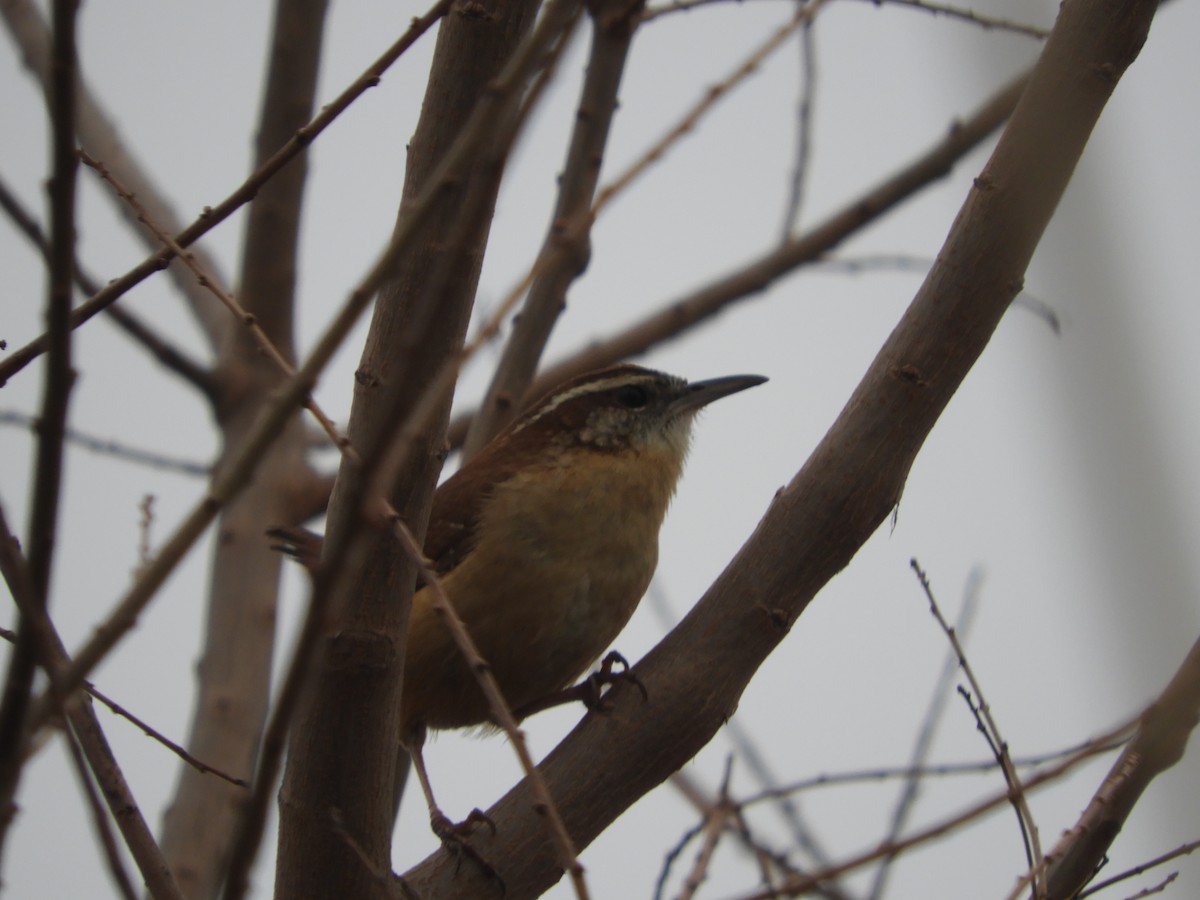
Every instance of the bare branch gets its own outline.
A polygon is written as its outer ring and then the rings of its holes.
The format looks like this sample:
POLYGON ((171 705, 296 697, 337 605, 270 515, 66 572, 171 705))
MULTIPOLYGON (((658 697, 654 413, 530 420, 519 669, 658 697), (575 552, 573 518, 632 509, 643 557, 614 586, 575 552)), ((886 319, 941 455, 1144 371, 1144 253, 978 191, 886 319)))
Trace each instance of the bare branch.
MULTIPOLYGON (((52 172, 49 185, 50 205, 50 232, 47 293, 45 304, 49 351, 46 363, 30 506, 31 512, 27 545, 29 584, 27 600, 32 615, 44 615, 49 603, 51 574, 57 535, 68 402, 73 380, 71 335, 67 320, 71 305, 75 248, 75 199, 78 162, 75 143, 76 1, 56 0, 53 5, 54 31, 49 94, 52 135, 52 172)), ((4 846, 13 815, 14 797, 21 777, 28 734, 26 727, 38 651, 38 631, 22 612, 0 703, 0 849, 4 846)))
MULTIPOLYGON (((1200 839, 1185 844, 1155 858, 1090 886, 1076 895, 1079 900, 1091 896, 1120 882, 1143 873, 1153 868, 1190 854, 1200 848, 1200 839)), ((1174 880, 1178 873, 1174 873, 1167 879, 1166 884, 1174 880)))
MULTIPOLYGON (((211 774, 237 787, 248 787, 245 782, 207 764, 191 755, 144 720, 129 711, 95 687, 91 682, 84 682, 83 689, 85 693, 105 705, 113 714, 125 719, 140 729, 145 734, 185 762, 189 766, 204 774, 211 774)), ((13 585, 14 565, 18 565, 10 554, 0 551, 0 567, 8 584, 13 585)), ((0 629, 0 638, 12 642, 16 641, 16 634, 8 629, 0 629)), ((0 526, 4 525, 0 516, 0 526)), ((15 576, 19 582, 21 576, 15 576)))
POLYGON ((942 16, 967 22, 985 30, 994 30, 1018 34, 1044 41, 1050 33, 1045 29, 999 17, 982 14, 971 8, 932 2, 928 0, 867 0, 876 5, 886 4, 911 8, 931 13, 936 17, 942 16))
POLYGON ((661 161, 668 150, 694 129, 701 119, 711 111, 719 101, 738 85, 745 82, 772 54, 781 48, 792 33, 812 22, 827 0, 814 0, 807 4, 798 4, 792 17, 774 31, 748 54, 723 80, 710 86, 692 107, 636 160, 600 190, 592 208, 592 214, 595 218, 609 203, 652 165, 661 161))
MULTIPOLYGON (((967 22, 983 29, 1014 33, 1042 40, 1049 36, 1046 30, 1023 23, 979 13, 971 8, 931 2, 924 0, 866 0, 875 6, 893 5, 921 10, 935 15, 967 22)), ((643 21, 650 21, 671 13, 685 12, 701 7, 727 3, 731 0, 672 0, 663 4, 647 8, 643 14, 643 21)))
MULTIPOLYGON (((928 759, 943 714, 953 693, 952 687, 959 667, 959 635, 966 636, 973 621, 978 599, 978 587, 981 580, 981 572, 976 568, 971 572, 953 633, 953 645, 948 654, 931 695, 931 699, 909 759, 911 775, 907 776, 895 806, 887 835, 889 841, 898 839, 912 814, 923 783, 923 770, 928 759)), ((877 900, 883 896, 895 857, 885 857, 874 874, 868 899, 877 900)), ((929 593, 927 583, 922 576, 921 581, 929 593)), ((995 765, 1003 765, 998 758, 995 765)), ((945 623, 938 613, 939 622, 945 623)), ((1005 753, 1005 760, 1011 761, 1005 753)), ((928 594, 932 605, 932 595, 928 594)))
POLYGON ((50 682, 52 710, 64 712, 125 841, 152 895, 157 900, 183 900, 180 893, 100 728, 89 700, 85 696, 67 700, 60 689, 69 661, 65 649, 42 604, 38 602, 33 575, 0 509, 0 571, 21 614, 50 682))
MULTIPOLYGON (((115 440, 99 437, 69 428, 64 431, 65 441, 94 453, 109 456, 146 467, 176 472, 191 476, 204 476, 210 473, 212 467, 199 462, 180 459, 129 446, 115 440)), ((24 413, 4 409, 0 414, 0 425, 10 425, 34 430, 38 428, 38 418, 24 413)))
MULTIPOLYGON (((272 338, 262 326, 256 315, 250 312, 230 293, 211 280, 197 264, 192 251, 184 249, 164 231, 141 206, 137 198, 115 179, 104 164, 84 152, 82 158, 85 164, 96 171, 132 209, 137 221, 174 253, 178 261, 194 275, 201 287, 212 295, 233 317, 236 323, 248 333, 255 349, 263 354, 281 375, 288 377, 295 375, 295 369, 278 345, 280 337, 290 346, 290 333, 272 338)), ((345 446, 346 440, 331 419, 310 396, 304 399, 302 404, 313 416, 335 446, 345 446)))
POLYGON ((87 765, 74 734, 68 730, 64 736, 70 758, 88 807, 91 818, 113 881, 124 900, 135 900, 137 894, 127 872, 114 836, 108 822, 107 816, 88 771, 87 765))
MULTIPOLYGON (((215 389, 211 376, 205 367, 189 358, 183 351, 169 343, 129 310, 113 304, 106 311, 112 322, 146 349, 169 370, 175 372, 201 391, 212 402, 215 398, 215 389)), ((0 204, 21 233, 36 247, 45 259, 49 262, 49 245, 35 218, 0 178, 0 204)), ((80 261, 76 258, 72 265, 76 285, 88 297, 100 291, 99 283, 83 271, 80 261)))
MULTIPOLYGON (((314 118, 232 193, 215 206, 207 207, 196 220, 175 235, 175 242, 182 247, 188 247, 254 197, 260 188, 292 159, 307 149, 308 145, 361 95, 376 84, 386 71, 448 8, 451 0, 438 0, 425 15, 413 19, 411 27, 360 76, 333 101, 323 107, 314 118)), ((166 267, 176 254, 171 249, 163 249, 113 281, 73 311, 70 321, 71 329, 77 328, 154 273, 166 267)), ((47 349, 47 335, 42 335, 12 353, 0 363, 0 386, 47 349)))
MULTIPOLYGON (((780 889, 746 895, 742 900, 771 900, 783 896, 802 896, 813 889, 821 880, 851 872, 881 858, 898 855, 912 848, 936 839, 959 828, 964 824, 1013 801, 1016 792, 1010 789, 980 802, 957 814, 918 831, 899 841, 885 842, 874 848, 847 859, 828 869, 800 879, 794 879, 780 889)), ((1127 722, 1107 733, 1096 738, 1093 750, 1083 750, 1054 767, 1046 770, 1029 779, 1022 788, 1028 792, 1056 781, 1113 742, 1121 739, 1129 733, 1135 723, 1127 722)))
POLYGON ((796 143, 795 160, 791 177, 781 233, 781 243, 787 244, 796 228, 803 202, 811 155, 810 146, 811 128, 816 97, 817 77, 816 48, 813 31, 814 23, 810 19, 799 32, 798 49, 801 73, 800 95, 796 115, 796 143))
MULTIPOLYGON (((997 761, 1005 780, 1013 794, 1013 806, 1016 813, 1027 858, 1032 867, 1041 857, 1040 839, 1037 826, 1024 796, 1020 778, 1009 754, 1007 742, 1003 739, 983 693, 981 685, 968 661, 957 633, 941 613, 927 575, 915 558, 910 563, 930 605, 930 611, 945 635, 974 695, 975 703, 968 691, 960 687, 959 692, 965 699, 976 719, 978 730, 983 734, 997 761)), ((1033 884, 1035 897, 1045 896, 1039 869, 1035 866, 1033 884)))
POLYGON ((734 816, 734 805, 729 794, 729 784, 732 771, 732 757, 728 757, 716 803, 709 809, 705 817, 703 832, 703 842, 693 865, 678 896, 678 900, 693 900, 695 894, 706 878, 710 863, 726 824, 734 816))
POLYGON ((1092 876, 1143 792, 1156 777, 1179 761, 1191 734, 1200 720, 1200 644, 1200 640, 1193 646, 1170 682, 1142 718, 1134 737, 1116 761, 1077 823, 1067 831, 1047 857, 1048 898, 1073 898, 1092 876))

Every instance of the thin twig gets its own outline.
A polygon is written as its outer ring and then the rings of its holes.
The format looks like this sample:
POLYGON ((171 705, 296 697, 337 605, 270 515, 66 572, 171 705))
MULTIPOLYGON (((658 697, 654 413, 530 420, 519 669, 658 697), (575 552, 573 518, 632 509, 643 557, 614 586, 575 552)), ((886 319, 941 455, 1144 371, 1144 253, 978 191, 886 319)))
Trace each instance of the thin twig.
MULTIPOLYGON (((883 767, 836 773, 828 773, 801 780, 781 788, 764 791, 744 799, 742 803, 743 808, 774 800, 783 795, 818 789, 858 783, 896 779, 922 778, 987 774, 998 768, 999 764, 994 757, 984 760, 928 765, 915 770, 910 767, 883 767)), ((1035 768, 1067 758, 1087 749, 1094 749, 1094 741, 1090 740, 1071 747, 1038 755, 1014 758, 1013 763, 1019 768, 1035 768)), ((1104 752, 1120 749, 1121 741, 1095 751, 1104 752)))
POLYGON ((735 808, 729 793, 729 787, 732 770, 733 758, 731 754, 727 758, 724 772, 716 801, 705 814, 704 827, 704 839, 695 861, 676 900, 692 900, 705 879, 718 843, 726 825, 733 816, 735 808))
MULTIPOLYGON (((773 887, 774 881, 772 866, 778 866, 779 855, 763 848, 752 833, 748 821, 739 804, 735 804, 733 811, 732 824, 740 840, 741 845, 751 850, 755 860, 758 865, 760 878, 764 887, 769 888, 773 887)), ((787 866, 784 871, 794 871, 793 867, 787 866)))
POLYGON ((557 849, 561 863, 570 876, 577 896, 582 900, 589 897, 582 866, 578 860, 578 852, 543 778, 530 754, 522 732, 488 664, 483 658, 461 619, 455 610, 442 582, 405 523, 397 517, 392 519, 392 530, 404 551, 417 565, 428 590, 432 593, 434 610, 446 626, 475 676, 487 699, 492 718, 506 733, 537 800, 537 811, 545 817, 549 833, 557 849))
MULTIPOLYGON (((937 730, 948 703, 958 668, 958 656, 951 647, 932 692, 929 704, 909 759, 909 765, 914 774, 906 778, 896 802, 886 839, 893 840, 899 837, 913 812, 922 784, 921 770, 929 756, 937 730)), ((955 630, 964 643, 974 618, 982 575, 980 569, 974 568, 969 575, 955 630)), ((886 856, 875 871, 868 899, 877 900, 883 896, 894 858, 886 856)))
POLYGON ((780 243, 787 243, 791 238, 797 226, 803 203, 811 156, 811 127, 816 96, 817 72, 815 40, 813 34, 814 22, 808 21, 800 31, 798 44, 801 72, 801 88, 796 117, 796 153, 783 220, 780 243))
MULTIPOLYGON (((740 720, 735 716, 726 723, 725 731, 736 751, 763 790, 778 790, 781 784, 750 732, 740 724, 740 720)), ((829 865, 831 859, 807 822, 794 798, 785 792, 775 795, 778 812, 791 833, 791 841, 809 855, 817 867, 829 865)), ((647 593, 647 600, 663 626, 664 633, 668 632, 678 624, 678 618, 673 611, 665 593, 657 579, 652 581, 647 593)), ((691 778, 681 771, 671 777, 671 782, 691 802, 699 808, 709 805, 691 778)), ((837 885, 825 884, 820 889, 825 896, 840 898, 843 894, 837 885)), ((765 853, 777 862, 778 855, 759 846, 744 844, 759 858, 765 853)), ((784 870, 793 873, 796 867, 789 865, 784 870)))
MULTIPOLYGON (((793 864, 786 853, 775 850, 754 839, 744 821, 743 813, 748 804, 743 800, 735 805, 735 821, 726 822, 725 828, 737 838, 739 845, 752 855, 763 871, 763 883, 768 885, 772 883, 767 865, 773 866, 784 878, 805 878, 805 871, 793 864)), ((671 783, 695 809, 705 815, 711 810, 714 804, 694 781, 683 772, 675 772, 669 779, 671 783)), ((811 894, 833 900, 849 900, 848 896, 832 878, 812 888, 811 894)), ((685 845, 696 834, 692 834, 666 859, 659 880, 663 887, 669 874, 669 867, 674 861, 673 856, 681 853, 685 845)), ((698 834, 703 828, 703 818, 694 833, 698 834)), ((815 868, 824 868, 832 864, 828 862, 815 868)))
MULTIPOLYGON (((853 275, 880 270, 886 270, 926 274, 935 263, 932 258, 896 253, 827 257, 812 263, 814 268, 827 271, 838 271, 853 275)), ((1024 309, 1044 321, 1057 337, 1062 335, 1062 322, 1060 316, 1051 304, 1023 289, 1012 302, 1013 307, 1024 309)))
MULTIPOLYGON (((957 814, 943 819, 898 841, 882 843, 874 848, 851 857, 828 869, 797 879, 793 879, 777 891, 752 893, 743 896, 740 900, 773 900, 781 896, 798 896, 813 889, 823 881, 855 870, 885 856, 899 854, 947 834, 1003 805, 1011 805, 1016 793, 1013 789, 1008 789, 976 803, 957 814)), ((1056 781, 1089 759, 1129 736, 1136 727, 1139 717, 1135 717, 1095 739, 1090 746, 1072 755, 1057 765, 1041 772, 1027 780, 1021 789, 1024 794, 1056 781)))
POLYGON ((669 149, 695 128, 698 123, 722 98, 756 71, 768 57, 781 47, 793 32, 811 22, 827 0, 814 0, 806 5, 798 5, 792 17, 752 51, 740 64, 721 81, 710 86, 699 100, 658 140, 620 174, 600 189, 592 208, 592 216, 596 216, 621 192, 653 164, 662 160, 669 149))
POLYGON ((1005 779, 1013 794, 1013 802, 1030 866, 1034 869, 1033 888, 1035 898, 1045 896, 1045 887, 1039 869, 1040 862, 1043 858, 1038 827, 1026 800, 1019 776, 987 702, 983 695, 981 686, 966 656, 955 630, 942 615, 927 575, 914 557, 910 562, 930 606, 930 611, 945 634, 958 660, 959 665, 978 701, 979 727, 995 754, 1005 779))
MULTIPOLYGON (((787 794, 778 794, 777 799, 777 811, 788 827, 793 842, 810 856, 813 865, 818 868, 829 864, 830 856, 818 839, 813 829, 803 817, 793 797, 787 794)), ((770 769, 764 756, 755 744, 751 736, 736 717, 727 722, 725 731, 741 757, 764 791, 778 788, 779 780, 770 769)), ((823 890, 830 891, 830 885, 824 885, 823 890)))
POLYGON ((1091 885, 1077 894, 1073 900, 1082 900, 1127 879, 1140 875, 1151 869, 1187 855, 1191 854, 1200 848, 1200 840, 1195 840, 1182 845, 1173 850, 1117 874, 1105 880, 1091 885))
MULTIPOLYGON (((450 5, 450 0, 438 0, 426 13, 413 19, 410 28, 335 99, 322 107, 315 117, 266 162, 220 203, 206 208, 199 217, 174 237, 180 247, 189 246, 252 199, 264 183, 301 152, 364 92, 377 85, 383 74, 417 39, 443 15, 450 5)), ((74 311, 70 321, 71 328, 77 328, 149 276, 165 267, 176 256, 174 251, 164 248, 107 285, 74 311)), ((42 335, 12 353, 0 363, 0 386, 47 349, 47 335, 42 335)))
MULTIPOLYGON (((195 276, 200 285, 221 303, 249 333, 254 344, 287 378, 295 375, 295 369, 258 323, 257 318, 245 309, 233 295, 222 288, 198 265, 193 254, 180 245, 156 223, 134 195, 118 182, 105 165, 81 150, 82 160, 103 179, 131 209, 139 222, 181 261, 195 276)), ((310 395, 304 398, 302 405, 309 410, 335 446, 344 446, 349 442, 310 395)))
POLYGON ((135 900, 137 895, 123 861, 116 840, 109 823, 107 814, 98 795, 76 736, 70 729, 65 729, 64 738, 70 759, 89 810, 94 827, 113 881, 121 895, 128 900, 135 900))
MULTIPOLYGON (((209 371, 155 332, 137 316, 121 306, 112 305, 105 311, 115 325, 142 346, 170 371, 175 372, 198 389, 211 401, 215 398, 215 387, 209 371)), ((43 258, 48 259, 49 245, 37 220, 0 178, 0 205, 20 232, 36 247, 43 258)), ((84 295, 91 296, 100 290, 100 284, 84 271, 77 257, 72 264, 76 286, 84 295)))
MULTIPOLYGON (((205 763, 187 752, 184 748, 172 741, 144 720, 130 712, 98 689, 90 682, 85 682, 82 687, 85 693, 104 704, 113 714, 126 719, 187 764, 202 773, 211 774, 237 787, 248 787, 247 783, 205 763)), ((0 640, 15 641, 15 632, 0 627, 0 640)))
POLYGON ((97 689, 94 685, 89 682, 84 685, 86 693, 102 703, 113 713, 129 721, 149 737, 164 747, 189 766, 203 774, 211 774, 236 787, 249 788, 248 783, 244 780, 230 775, 198 759, 181 746, 168 738, 148 723, 132 713, 97 689))
MULTIPOLYGON (((1013 33, 1042 40, 1048 36, 1048 30, 998 17, 981 14, 969 8, 929 2, 925 0, 866 0, 874 6, 894 5, 926 11, 935 15, 967 22, 983 29, 1013 33)), ((642 21, 647 22, 671 13, 685 12, 701 7, 712 6, 732 2, 729 0, 671 0, 662 4, 647 8, 642 16, 642 21)), ((744 0, 731 0, 739 3, 744 0)))
POLYGON ((66 700, 62 690, 63 674, 70 663, 65 648, 44 607, 38 603, 32 574, 0 507, 0 572, 21 615, 21 623, 27 623, 39 657, 50 682, 49 710, 62 709, 76 737, 113 816, 152 896, 159 900, 182 900, 182 896, 108 744, 90 703, 85 697, 66 700))
MULTIPOLYGON (((114 440, 94 436, 68 427, 63 434, 68 443, 98 454, 109 456, 139 465, 194 476, 207 476, 211 471, 210 465, 176 458, 129 446, 114 440)), ((3 409, 0 413, 0 425, 17 426, 34 430, 39 427, 39 418, 25 413, 3 409)))
POLYGON ((931 13, 936 17, 943 16, 950 19, 960 20, 979 27, 986 31, 993 30, 1016 34, 1044 41, 1049 35, 1049 30, 1025 23, 979 13, 971 8, 931 2, 927 0, 866 0, 875 5, 892 5, 911 8, 931 13))
POLYGON ((685 830, 672 848, 670 848, 664 856, 664 860, 657 879, 653 896, 653 900, 660 900, 664 895, 667 880, 675 863, 690 843, 705 830, 707 822, 707 815, 695 825, 685 830))
POLYGON ((140 513, 138 525, 138 546, 137 550, 138 558, 137 564, 139 568, 147 564, 152 555, 152 546, 151 531, 154 521, 154 505, 155 495, 145 493, 138 507, 140 513))

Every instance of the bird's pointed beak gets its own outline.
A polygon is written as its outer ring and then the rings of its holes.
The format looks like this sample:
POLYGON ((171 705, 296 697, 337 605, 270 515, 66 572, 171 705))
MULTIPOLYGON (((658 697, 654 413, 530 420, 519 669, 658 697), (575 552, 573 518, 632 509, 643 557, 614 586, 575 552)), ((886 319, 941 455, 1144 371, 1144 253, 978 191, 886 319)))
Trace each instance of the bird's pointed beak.
POLYGON ((672 416, 694 412, 716 400, 761 384, 767 381, 766 377, 758 375, 734 375, 690 383, 684 393, 670 403, 669 411, 672 416))

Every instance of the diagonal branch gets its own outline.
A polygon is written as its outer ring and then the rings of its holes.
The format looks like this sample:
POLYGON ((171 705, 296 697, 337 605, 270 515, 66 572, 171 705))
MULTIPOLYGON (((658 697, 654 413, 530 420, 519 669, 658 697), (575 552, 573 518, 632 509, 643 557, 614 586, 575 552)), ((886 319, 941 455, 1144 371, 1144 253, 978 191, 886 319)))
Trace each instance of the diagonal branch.
POLYGON ((180 893, 111 751, 88 698, 78 698, 64 702, 61 687, 69 659, 60 638, 44 608, 38 601, 33 576, 0 509, 0 571, 21 614, 22 622, 29 624, 29 631, 50 682, 55 701, 61 706, 95 779, 152 896, 161 900, 183 900, 180 893))
POLYGON ((1079 820, 1048 855, 1048 898, 1071 898, 1090 880, 1142 794, 1153 780, 1180 760, 1192 731, 1200 721, 1200 644, 1194 644, 1170 682, 1143 717, 1133 738, 1118 758, 1079 820))
MULTIPOLYGON (((577 844, 585 847, 621 813, 704 747, 732 712, 751 677, 830 578, 845 567, 897 504, 916 454, 989 339, 1021 284, 1023 275, 1102 110, 1120 76, 1141 49, 1157 4, 1154 0, 1066 3, 1009 124, 966 200, 932 271, 824 439, 790 483, 777 495, 754 534, 689 615, 635 669, 650 693, 646 703, 619 685, 612 692, 613 714, 587 718, 544 760, 541 769, 577 844)), ((497 825, 496 835, 479 835, 476 848, 488 859, 505 859, 509 900, 540 894, 559 876, 554 854, 541 841, 529 786, 522 781, 488 812, 497 825)), ((405 876, 424 898, 487 894, 489 886, 439 851, 405 876)))
MULTIPOLYGON (((111 305, 106 311, 114 324, 141 345, 163 365, 189 382, 212 402, 215 398, 216 390, 211 376, 206 367, 187 356, 182 350, 171 344, 137 316, 121 306, 111 305)), ((45 259, 49 260, 49 245, 37 221, 0 179, 0 204, 18 229, 38 250, 45 259)), ((75 284, 86 296, 92 296, 101 289, 97 281, 83 271, 80 261, 76 259, 73 265, 75 284)))

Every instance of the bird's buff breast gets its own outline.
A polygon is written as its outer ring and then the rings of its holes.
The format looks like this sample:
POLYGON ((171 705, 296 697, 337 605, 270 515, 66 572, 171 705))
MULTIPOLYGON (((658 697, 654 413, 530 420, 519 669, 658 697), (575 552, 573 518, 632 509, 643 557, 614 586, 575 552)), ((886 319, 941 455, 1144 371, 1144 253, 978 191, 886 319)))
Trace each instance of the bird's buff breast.
MULTIPOLYGON (((574 681, 606 650, 629 619, 650 582, 657 560, 657 536, 675 481, 660 485, 644 477, 647 467, 599 453, 582 480, 564 468, 519 475, 500 485, 484 510, 480 533, 487 536, 444 581, 448 595, 498 682, 511 708, 545 697, 574 681)), ((404 688, 405 721, 420 719, 433 728, 461 727, 490 719, 474 678, 446 629, 433 612, 428 588, 415 597, 404 688)))

